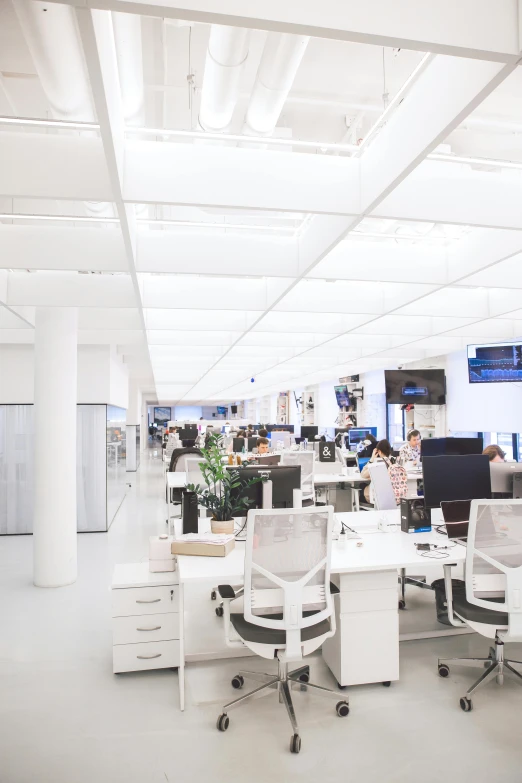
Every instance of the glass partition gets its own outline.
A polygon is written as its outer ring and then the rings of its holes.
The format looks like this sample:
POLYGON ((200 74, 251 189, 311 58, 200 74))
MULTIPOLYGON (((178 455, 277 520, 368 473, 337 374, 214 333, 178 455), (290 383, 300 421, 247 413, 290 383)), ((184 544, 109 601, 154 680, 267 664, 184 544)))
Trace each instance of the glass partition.
POLYGON ((106 448, 107 470, 107 528, 109 528, 119 508, 125 497, 127 487, 126 478, 126 460, 127 456, 126 443, 126 410, 112 405, 106 405, 106 448))
POLYGON ((0 405, 0 535, 31 533, 33 524, 33 500, 34 496, 33 481, 33 456, 34 418, 32 405, 0 405))

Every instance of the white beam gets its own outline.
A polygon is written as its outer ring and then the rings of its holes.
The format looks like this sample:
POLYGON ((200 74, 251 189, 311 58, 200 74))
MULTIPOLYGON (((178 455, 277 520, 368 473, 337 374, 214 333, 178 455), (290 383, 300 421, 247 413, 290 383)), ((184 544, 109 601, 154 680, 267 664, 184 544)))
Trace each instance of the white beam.
POLYGON ((9 273, 8 290, 6 304, 10 306, 38 306, 61 307, 65 306, 80 307, 132 308, 137 305, 131 279, 126 275, 80 275, 70 272, 37 272, 30 274, 18 272, 9 273))
POLYGON ((440 0, 436 4, 428 0, 366 0, 324 0, 320 4, 295 0, 249 0, 248 5, 242 0, 221 0, 219 6, 206 0, 51 0, 84 7, 108 9, 145 15, 228 25, 349 41, 393 48, 402 48, 504 62, 511 62, 519 54, 517 0, 503 0, 499 10, 499 0, 440 0))
POLYGON ((283 152, 149 141, 127 140, 125 150, 124 199, 129 202, 232 207, 255 209, 342 214, 356 214, 359 209, 359 161, 355 159, 294 152, 283 152))
POLYGON ((2 132, 0 147, 0 195, 12 197, 32 197, 44 199, 55 199, 111 202, 113 198, 101 139, 82 136, 29 133, 12 133, 2 132))
POLYGON ((0 227, 0 267, 15 269, 102 271, 127 271, 127 261, 120 230, 113 226, 100 228, 60 227, 36 225, 2 225, 0 227))
POLYGON ((250 236, 211 231, 199 233, 187 231, 149 231, 137 232, 137 271, 142 272, 161 272, 177 274, 234 275, 291 277, 297 274, 297 241, 291 238, 256 236, 255 240, 250 236))

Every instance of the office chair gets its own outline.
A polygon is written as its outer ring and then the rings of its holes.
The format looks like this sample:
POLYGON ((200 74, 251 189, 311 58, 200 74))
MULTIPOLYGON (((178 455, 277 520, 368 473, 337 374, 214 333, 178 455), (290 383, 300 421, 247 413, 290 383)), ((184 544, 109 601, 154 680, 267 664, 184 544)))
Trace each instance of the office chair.
POLYGON ((305 452, 291 452, 287 451, 282 453, 281 458, 281 465, 301 465, 301 482, 302 498, 303 504, 315 504, 314 468, 315 462, 315 454, 313 451, 305 452))
POLYGON ((245 677, 262 683, 251 692, 225 705, 217 721, 217 729, 225 732, 229 726, 228 711, 265 693, 277 692, 286 707, 293 731, 290 742, 290 752, 299 753, 301 740, 289 686, 296 683, 340 699, 335 708, 340 717, 348 716, 349 706, 343 694, 308 682, 310 666, 302 665, 303 657, 318 649, 326 639, 335 634, 335 615, 330 584, 330 560, 333 520, 333 506, 320 508, 268 510, 249 510, 247 520, 247 536, 245 556, 244 587, 236 592, 230 585, 221 585, 218 589, 224 603, 226 644, 231 647, 247 647, 258 655, 268 659, 278 658, 278 673, 240 672, 232 679, 232 686, 237 689, 243 688, 245 677), (244 600, 242 612, 232 613, 231 604, 242 595, 244 600), (289 672, 289 663, 301 664, 289 672))
MULTIPOLYGON (((376 510, 389 510, 397 508, 397 501, 393 489, 392 483, 388 472, 388 468, 385 462, 376 462, 372 463, 368 463, 368 469, 370 473, 374 501, 376 510)), ((399 570, 400 597, 398 605, 401 610, 406 608, 406 603, 405 588, 406 584, 418 587, 422 589, 433 589, 427 583, 426 576, 416 575, 407 576, 405 567, 399 570)))
POLYGON ((453 626, 467 626, 483 636, 495 640, 495 647, 490 647, 488 658, 448 659, 438 659, 438 672, 441 677, 447 677, 450 672, 449 665, 483 664, 486 669, 460 700, 460 708, 467 713, 473 709, 471 695, 494 676, 498 684, 502 686, 505 671, 522 680, 522 674, 514 668, 513 664, 522 665, 520 661, 509 660, 504 658, 504 642, 522 642, 522 500, 508 500, 472 500, 471 505, 465 566, 465 591, 453 593, 451 575, 452 564, 444 566, 444 572, 448 618, 453 626))

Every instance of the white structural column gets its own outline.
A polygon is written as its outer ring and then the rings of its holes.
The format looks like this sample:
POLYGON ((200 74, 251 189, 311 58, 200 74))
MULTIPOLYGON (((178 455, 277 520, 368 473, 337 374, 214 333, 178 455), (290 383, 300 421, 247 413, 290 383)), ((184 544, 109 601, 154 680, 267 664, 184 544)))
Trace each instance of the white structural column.
POLYGON ((76 493, 77 351, 78 316, 75 308, 38 308, 36 312, 35 335, 35 499, 33 540, 34 558, 33 582, 38 587, 58 587, 73 583, 77 576, 77 516, 76 493))

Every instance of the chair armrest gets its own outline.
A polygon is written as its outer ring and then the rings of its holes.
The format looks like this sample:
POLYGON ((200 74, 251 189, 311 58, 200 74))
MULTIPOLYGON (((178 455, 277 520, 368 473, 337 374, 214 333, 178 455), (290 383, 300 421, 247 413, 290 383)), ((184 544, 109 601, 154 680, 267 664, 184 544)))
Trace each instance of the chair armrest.
POLYGON ((230 585, 218 585, 217 589, 222 600, 233 600, 238 597, 242 595, 244 591, 244 587, 234 588, 230 585))
POLYGON ((443 567, 446 598, 446 604, 449 622, 456 627, 466 626, 466 623, 462 621, 453 614, 453 604, 452 581, 451 570, 455 564, 445 564, 443 567))

